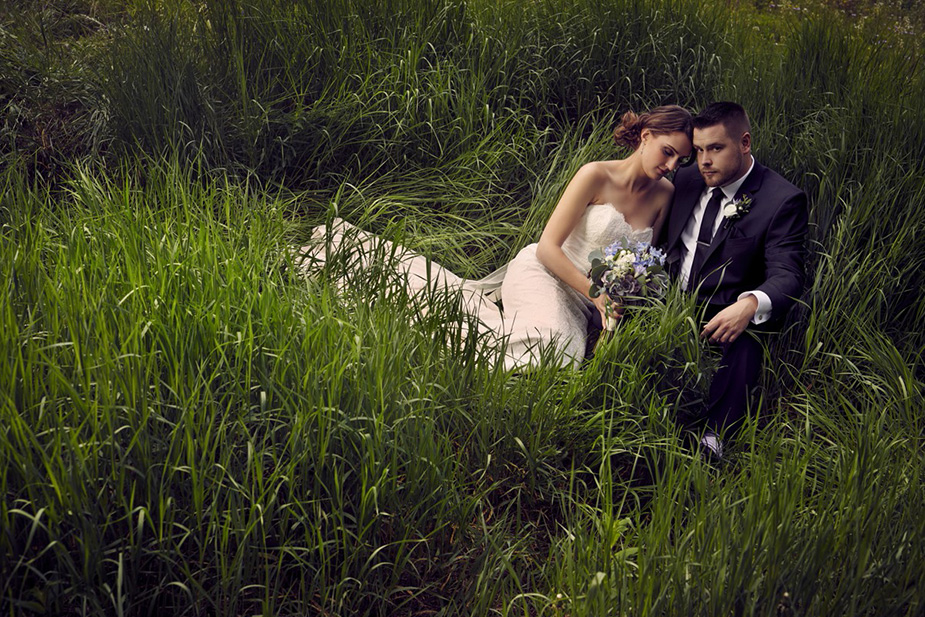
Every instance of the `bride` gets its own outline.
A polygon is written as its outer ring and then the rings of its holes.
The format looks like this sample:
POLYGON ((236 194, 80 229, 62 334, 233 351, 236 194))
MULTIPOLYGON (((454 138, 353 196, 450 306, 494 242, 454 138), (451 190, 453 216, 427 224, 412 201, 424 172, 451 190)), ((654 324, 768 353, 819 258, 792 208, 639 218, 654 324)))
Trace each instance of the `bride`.
POLYGON ((501 336, 505 342, 504 366, 510 369, 539 363, 541 356, 553 351, 563 364, 578 365, 584 358, 588 324, 597 312, 604 324, 608 317, 619 318, 619 312, 604 294, 591 299, 588 254, 621 238, 651 242, 663 223, 674 189, 666 174, 676 169, 692 152, 692 121, 690 113, 678 106, 668 104, 639 115, 627 111, 613 134, 616 143, 634 151, 625 159, 586 163, 571 179, 544 228, 538 243, 527 245, 503 268, 481 280, 465 280, 425 258, 405 249, 395 250, 391 243, 358 229, 340 218, 331 225, 314 228, 311 243, 301 249, 303 269, 313 272, 332 252, 347 248, 361 260, 376 253, 375 249, 399 256, 397 273, 412 294, 439 286, 460 290, 466 311, 478 317, 479 328, 501 336))

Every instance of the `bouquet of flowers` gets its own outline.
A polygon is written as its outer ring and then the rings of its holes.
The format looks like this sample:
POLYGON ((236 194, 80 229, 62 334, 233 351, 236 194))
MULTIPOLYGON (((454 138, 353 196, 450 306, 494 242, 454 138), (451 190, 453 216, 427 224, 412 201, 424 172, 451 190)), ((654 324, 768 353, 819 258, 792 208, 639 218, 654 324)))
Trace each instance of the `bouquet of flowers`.
MULTIPOLYGON (((668 278, 663 267, 665 260, 664 253, 647 242, 629 240, 623 237, 602 250, 595 250, 588 256, 591 263, 590 276, 592 283, 589 293, 591 297, 596 297, 605 292, 608 297, 624 305, 637 304, 648 298, 659 298, 664 296, 668 286, 668 278)), ((614 319, 609 316, 605 325, 607 330, 613 330, 616 324, 614 319)))

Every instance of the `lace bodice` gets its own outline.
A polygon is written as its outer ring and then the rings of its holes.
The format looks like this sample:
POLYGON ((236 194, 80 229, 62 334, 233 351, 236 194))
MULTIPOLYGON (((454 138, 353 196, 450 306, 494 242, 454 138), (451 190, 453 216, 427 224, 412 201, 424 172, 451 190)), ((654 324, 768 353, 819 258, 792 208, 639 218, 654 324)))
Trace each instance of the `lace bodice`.
POLYGON ((648 227, 642 230, 636 230, 626 221, 622 213, 611 204, 592 204, 588 206, 575 228, 566 239, 562 247, 563 251, 579 270, 586 271, 590 268, 590 262, 587 256, 594 250, 604 248, 618 239, 625 237, 630 240, 652 242, 652 228, 648 227))

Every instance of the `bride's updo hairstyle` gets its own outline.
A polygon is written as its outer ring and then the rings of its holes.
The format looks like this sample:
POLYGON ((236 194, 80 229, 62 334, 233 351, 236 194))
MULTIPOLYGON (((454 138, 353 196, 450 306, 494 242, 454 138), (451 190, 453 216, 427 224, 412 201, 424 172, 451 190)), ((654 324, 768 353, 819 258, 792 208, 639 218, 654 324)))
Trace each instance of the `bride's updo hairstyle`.
POLYGON ((684 133, 692 141, 693 131, 693 120, 691 114, 685 109, 676 105, 666 105, 654 108, 648 112, 637 115, 632 110, 624 113, 619 124, 614 131, 614 139, 617 144, 635 150, 641 142, 641 133, 645 128, 656 134, 667 134, 677 132, 684 133))

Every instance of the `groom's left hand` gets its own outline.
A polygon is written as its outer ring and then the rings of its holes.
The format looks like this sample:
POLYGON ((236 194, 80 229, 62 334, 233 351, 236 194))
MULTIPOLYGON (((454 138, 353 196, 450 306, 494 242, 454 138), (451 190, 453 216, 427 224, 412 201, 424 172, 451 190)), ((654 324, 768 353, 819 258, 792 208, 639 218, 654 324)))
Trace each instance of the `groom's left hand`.
POLYGON ((714 343, 731 343, 745 331, 750 321, 756 313, 758 306, 758 299, 753 295, 748 295, 719 312, 705 325, 701 334, 701 338, 709 337, 710 341, 714 343))

